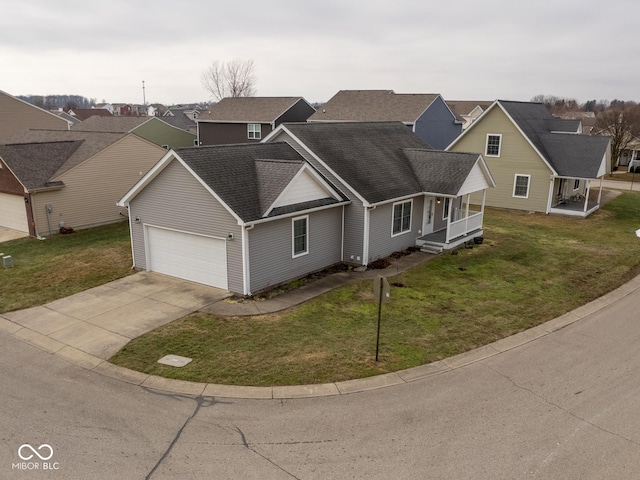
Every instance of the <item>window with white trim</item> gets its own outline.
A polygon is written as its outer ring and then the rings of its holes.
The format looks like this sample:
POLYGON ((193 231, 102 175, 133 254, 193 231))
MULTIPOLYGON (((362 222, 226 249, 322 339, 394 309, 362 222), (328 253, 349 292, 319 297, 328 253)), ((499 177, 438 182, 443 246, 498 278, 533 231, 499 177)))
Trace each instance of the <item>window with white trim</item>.
POLYGON ((528 198, 529 190, 530 179, 530 175, 523 175, 515 174, 514 184, 513 197, 528 198))
POLYGON ((294 258, 308 253, 308 215, 303 217, 299 217, 292 219, 292 255, 294 258))
POLYGON ((248 138, 251 139, 261 139, 261 124, 249 124, 247 125, 248 131, 248 138))
POLYGON ((502 134, 487 134, 486 147, 485 152, 486 156, 496 157, 500 157, 501 147, 501 140, 502 134))
POLYGON ((574 185, 573 189, 574 191, 579 189, 580 185, 580 181, 579 179, 575 179, 574 181, 574 185))
POLYGON ((395 203, 393 205, 392 234, 392 236, 398 235, 411 231, 411 225, 412 199, 408 201, 395 203))

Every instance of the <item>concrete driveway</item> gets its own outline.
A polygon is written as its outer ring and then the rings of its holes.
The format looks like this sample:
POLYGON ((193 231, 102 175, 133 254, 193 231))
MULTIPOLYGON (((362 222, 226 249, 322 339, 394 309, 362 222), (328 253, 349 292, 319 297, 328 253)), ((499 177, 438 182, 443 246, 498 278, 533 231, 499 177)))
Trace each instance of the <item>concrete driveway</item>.
POLYGON ((26 233, 4 227, 0 227, 0 243, 20 238, 28 237, 29 235, 26 233))
POLYGON ((132 339, 160 326, 189 314, 204 306, 228 296, 230 292, 150 272, 141 272, 41 306, 3 314, 0 316, 23 327, 14 334, 32 343, 47 347, 48 343, 61 343, 106 361, 132 339))

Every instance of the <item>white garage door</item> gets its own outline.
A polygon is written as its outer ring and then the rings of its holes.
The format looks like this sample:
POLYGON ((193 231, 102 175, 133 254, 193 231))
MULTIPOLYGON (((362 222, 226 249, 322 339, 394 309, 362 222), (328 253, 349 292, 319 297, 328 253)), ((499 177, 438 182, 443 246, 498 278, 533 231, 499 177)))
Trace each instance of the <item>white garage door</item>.
POLYGON ((27 216, 24 197, 20 195, 15 195, 3 193, 0 193, 0 226, 27 233, 29 232, 27 216))
POLYGON ((147 226, 148 250, 148 270, 228 290, 227 274, 226 245, 225 240, 155 227, 147 226))

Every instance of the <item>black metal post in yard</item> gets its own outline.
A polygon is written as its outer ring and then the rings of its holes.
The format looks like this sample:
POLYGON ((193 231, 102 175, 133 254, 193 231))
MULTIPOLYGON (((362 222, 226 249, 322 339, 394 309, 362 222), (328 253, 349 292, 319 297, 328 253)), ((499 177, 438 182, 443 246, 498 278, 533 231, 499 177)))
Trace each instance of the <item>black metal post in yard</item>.
POLYGON ((381 321, 381 308, 383 296, 383 287, 384 289, 383 281, 380 281, 380 285, 378 295, 379 299, 378 306, 378 314, 377 333, 376 350, 375 361, 378 362, 379 350, 380 331, 381 321))

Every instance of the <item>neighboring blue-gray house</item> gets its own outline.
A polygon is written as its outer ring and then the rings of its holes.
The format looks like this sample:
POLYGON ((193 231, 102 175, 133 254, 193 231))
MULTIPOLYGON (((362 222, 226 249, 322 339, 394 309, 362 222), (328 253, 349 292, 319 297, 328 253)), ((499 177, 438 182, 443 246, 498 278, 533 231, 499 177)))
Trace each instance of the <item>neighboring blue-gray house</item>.
POLYGON ((495 185, 481 155, 435 151, 399 122, 357 123, 282 124, 260 144, 243 144, 188 148, 168 152, 120 201, 119 205, 129 207, 134 267, 162 273, 248 295, 339 263, 361 266, 411 246, 427 245, 436 251, 453 247, 482 234, 483 211, 470 211, 470 195, 495 185))
POLYGON ((433 148, 443 150, 462 132, 462 123, 439 94, 398 94, 391 90, 341 90, 307 119, 311 122, 327 122, 344 121, 363 122, 386 121, 399 121, 403 123, 433 148))

